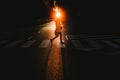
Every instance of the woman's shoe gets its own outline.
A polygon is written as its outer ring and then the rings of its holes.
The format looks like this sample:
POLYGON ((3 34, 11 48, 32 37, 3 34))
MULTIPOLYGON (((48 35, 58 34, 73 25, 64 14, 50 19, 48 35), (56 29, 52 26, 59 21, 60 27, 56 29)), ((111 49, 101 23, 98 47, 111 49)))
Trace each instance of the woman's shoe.
POLYGON ((53 40, 54 39, 50 39, 51 44, 53 40))
POLYGON ((62 40, 61 43, 64 43, 62 40))

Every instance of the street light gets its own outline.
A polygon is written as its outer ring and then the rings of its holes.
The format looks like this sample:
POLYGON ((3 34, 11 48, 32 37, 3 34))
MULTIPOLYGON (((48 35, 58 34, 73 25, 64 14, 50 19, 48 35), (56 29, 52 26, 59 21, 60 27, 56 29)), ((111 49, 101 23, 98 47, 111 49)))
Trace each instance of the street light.
POLYGON ((52 20, 56 21, 60 21, 60 23, 65 22, 66 16, 65 12, 63 8, 56 5, 51 9, 51 13, 50 16, 52 20))
POLYGON ((61 16, 60 12, 57 12, 56 14, 56 18, 60 18, 61 16))
POLYGON ((58 7, 56 7, 52 9, 56 12, 55 13, 56 16, 55 16, 57 20, 59 18, 60 20, 61 16, 62 16, 60 11, 58 7))

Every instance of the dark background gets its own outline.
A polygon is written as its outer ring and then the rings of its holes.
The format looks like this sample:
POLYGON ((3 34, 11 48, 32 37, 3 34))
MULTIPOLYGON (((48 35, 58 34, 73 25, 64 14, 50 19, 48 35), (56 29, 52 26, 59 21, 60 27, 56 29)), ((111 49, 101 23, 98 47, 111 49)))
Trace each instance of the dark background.
POLYGON ((4 0, 4 3, 2 0, 1 7, 2 8, 0 12, 1 13, 0 18, 1 16, 1 20, 2 22, 1 23, 5 25, 8 24, 8 25, 13 24, 28 24, 34 22, 34 20, 35 20, 40 17, 47 15, 45 14, 47 13, 44 5, 42 1, 41 3, 41 0, 28 0, 30 1, 26 0, 12 0, 8 1, 8 0, 6 1, 4 0))
MULTIPOLYGON (((114 34, 119 33, 119 5, 117 1, 99 0, 73 0, 58 0, 59 5, 65 8, 66 11, 68 16, 69 16, 67 20, 72 22, 69 23, 71 24, 77 31, 79 27, 79 31, 80 30, 84 32, 101 33, 110 33, 114 34)), ((8 26, 12 25, 29 24, 35 24, 35 21, 40 18, 48 18, 50 6, 52 5, 47 5, 46 7, 45 2, 47 1, 43 0, 9 0, 5 0, 1 2, 0 3, 0 26, 1 24, 0 29, 1 27, 6 25, 8 26)), ((47 0, 51 2, 53 1, 51 0, 47 0)))
MULTIPOLYGON (((100 34, 118 34, 120 33, 119 28, 120 27, 119 22, 119 2, 115 1, 99 0, 60 0, 62 1, 58 1, 60 6, 61 6, 66 10, 67 14, 67 22, 68 20, 67 29, 69 30, 73 30, 78 33, 100 34)), ((10 34, 10 36, 11 40, 12 38, 15 39, 15 37, 14 36, 20 37, 20 40, 24 35, 24 32, 26 32, 27 32, 26 29, 31 33, 31 27, 30 30, 29 31, 29 27, 34 24, 36 24, 37 19, 41 19, 42 18, 44 19, 49 18, 50 5, 45 5, 45 2, 42 0, 2 0, 4 1, 0 1, 0 33, 4 32, 4 30, 7 31, 9 31, 13 33, 14 34, 13 37, 11 37, 11 34, 8 32, 7 35, 10 34), (18 29, 20 28, 18 27, 23 27, 20 31, 18 29), (21 33, 18 34, 17 30, 18 31, 21 33), (25 31, 24 31, 24 27, 28 28, 26 28, 25 29, 25 31), (24 26, 20 26, 22 25, 24 25, 24 26), (14 33, 14 32, 16 33, 15 35, 14 33)), ((72 71, 70 72, 73 74, 72 76, 77 79, 78 76, 79 78, 79 73, 77 74, 75 73, 80 72, 83 76, 84 74, 86 75, 86 72, 90 72, 88 73, 87 74, 90 75, 92 71, 94 74, 92 74, 93 77, 97 75, 96 73, 100 73, 99 72, 105 73, 105 75, 106 77, 107 72, 118 71, 118 68, 116 68, 116 66, 119 66, 111 63, 112 62, 120 61, 112 58, 106 59, 108 58, 100 58, 94 59, 96 58, 90 58, 84 57, 79 54, 74 54, 73 56, 71 51, 68 55, 68 58, 70 55, 70 58, 68 62, 71 62, 70 66, 72 71), (77 61, 80 61, 81 65, 79 66, 77 65, 79 65, 77 61), (93 68, 97 68, 99 70, 97 70, 93 68), (92 65, 96 65, 97 66, 92 66, 92 65), (115 69, 114 67, 113 67, 110 66, 115 66, 115 69), (100 65, 102 65, 102 69, 101 67, 100 65), (107 66, 105 65, 110 64, 107 66), (94 69, 96 72, 93 71, 94 69), (83 72, 85 72, 85 73, 81 73, 83 72), (82 69, 83 71, 80 70, 82 69), (104 72, 105 71, 106 71, 106 73, 104 72), (98 63, 98 67, 97 65, 98 63)), ((15 66, 16 56, 14 55, 21 56, 16 60, 22 60, 20 64, 17 66, 22 67, 20 66, 24 67, 24 65, 20 65, 26 63, 27 60, 30 63, 26 64, 25 65, 25 71, 30 70, 33 66, 31 62, 33 57, 36 61, 35 57, 36 55, 33 56, 31 51, 33 49, 24 50, 26 51, 22 50, 20 51, 16 49, 9 50, 3 49, 1 54, 1 58, 0 58, 3 64, 0 66, 2 66, 1 70, 3 75, 6 75, 3 78, 8 78, 8 76, 6 77, 7 73, 10 77, 16 76, 11 74, 12 71, 15 75, 14 71, 15 66), (26 67, 30 67, 29 69, 26 67), (28 52, 28 56, 27 54, 28 52)), ((19 72, 17 78, 21 79, 24 76, 22 72, 20 76, 19 74, 18 76, 19 72)), ((29 74, 33 75, 33 72, 26 75, 26 76, 30 78, 29 74)), ((2 34, 4 35, 1 34, 1 36, 6 37, 6 35, 2 34)), ((113 74, 111 75, 109 75, 109 77, 113 76, 113 74)), ((66 54, 65 55, 64 53, 66 61, 66 54)), ((99 78, 101 77, 101 73, 100 74, 99 78)), ((34 74, 35 75, 34 77, 38 76, 35 74, 34 74)), ((27 38, 28 36, 25 35, 27 38)), ((85 75, 84 79, 86 77, 85 75)))

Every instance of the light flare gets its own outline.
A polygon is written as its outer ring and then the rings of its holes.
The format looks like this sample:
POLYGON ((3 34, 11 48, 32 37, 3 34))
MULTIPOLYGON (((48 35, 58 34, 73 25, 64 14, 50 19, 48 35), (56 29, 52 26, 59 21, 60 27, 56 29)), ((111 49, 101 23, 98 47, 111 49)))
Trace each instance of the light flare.
POLYGON ((56 18, 61 18, 61 13, 58 7, 56 7, 52 9, 54 10, 56 14, 56 18))
POLYGON ((56 17, 59 18, 61 17, 61 15, 58 11, 58 13, 56 13, 56 17))
POLYGON ((66 14, 66 10, 65 12, 64 8, 56 6, 52 8, 50 15, 51 19, 55 21, 58 20, 62 21, 62 23, 65 23, 67 18, 66 14))

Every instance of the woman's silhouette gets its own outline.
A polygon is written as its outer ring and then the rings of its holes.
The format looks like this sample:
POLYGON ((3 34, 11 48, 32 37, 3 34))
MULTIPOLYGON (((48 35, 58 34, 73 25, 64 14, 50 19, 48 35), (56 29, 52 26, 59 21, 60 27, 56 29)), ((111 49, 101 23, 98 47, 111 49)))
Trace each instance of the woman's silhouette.
POLYGON ((54 34, 55 32, 55 35, 51 40, 52 43, 54 39, 56 39, 60 34, 60 39, 61 43, 63 43, 62 38, 62 26, 63 26, 60 20, 61 19, 57 19, 56 21, 55 19, 56 24, 56 28, 54 34))

